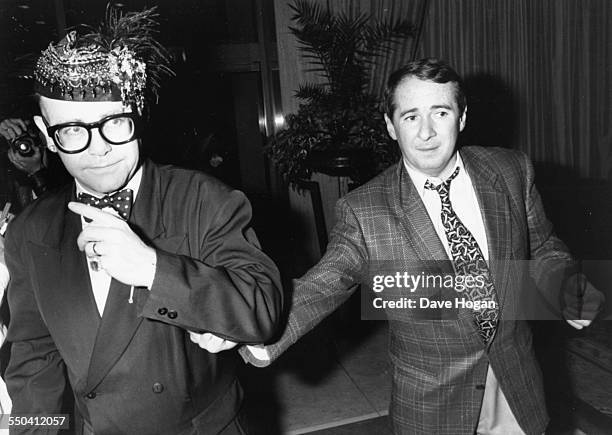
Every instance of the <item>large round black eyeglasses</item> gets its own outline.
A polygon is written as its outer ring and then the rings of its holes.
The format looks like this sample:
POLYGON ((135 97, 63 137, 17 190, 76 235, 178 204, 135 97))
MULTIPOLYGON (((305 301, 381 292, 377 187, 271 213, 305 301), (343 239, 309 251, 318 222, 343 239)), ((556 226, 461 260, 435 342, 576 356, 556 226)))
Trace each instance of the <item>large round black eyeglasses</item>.
POLYGON ((121 145, 132 141, 139 137, 140 117, 134 113, 120 113, 107 116, 96 122, 91 123, 87 123, 75 121, 49 126, 43 116, 43 120, 47 128, 48 136, 52 138, 56 146, 63 152, 69 154, 74 154, 82 152, 89 147, 92 135, 92 129, 98 129, 100 134, 105 141, 113 145, 121 145))

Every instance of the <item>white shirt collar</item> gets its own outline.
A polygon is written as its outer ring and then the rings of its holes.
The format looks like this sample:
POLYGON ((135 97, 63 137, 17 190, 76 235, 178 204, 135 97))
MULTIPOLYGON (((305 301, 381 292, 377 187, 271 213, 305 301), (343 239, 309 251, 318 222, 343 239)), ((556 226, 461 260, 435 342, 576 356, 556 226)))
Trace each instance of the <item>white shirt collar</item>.
MULTIPOLYGON (((435 185, 437 185, 444 181, 440 178, 430 176, 422 172, 408 166, 404 160, 402 160, 405 167, 420 197, 422 198, 425 192, 425 184, 428 179, 435 185)), ((459 176, 466 174, 465 168, 459 152, 455 151, 456 159, 455 164, 452 168, 448 173, 449 175, 453 173, 458 166, 460 169, 459 176)))
MULTIPOLYGON (((141 183, 143 169, 141 164, 139 168, 129 181, 124 188, 130 188, 133 192, 133 200, 135 200, 141 183)), ((95 197, 99 197, 99 195, 92 192, 87 189, 79 183, 79 181, 75 179, 77 197, 81 192, 87 193, 95 197)), ((115 192, 110 192, 109 195, 113 193, 115 192)))

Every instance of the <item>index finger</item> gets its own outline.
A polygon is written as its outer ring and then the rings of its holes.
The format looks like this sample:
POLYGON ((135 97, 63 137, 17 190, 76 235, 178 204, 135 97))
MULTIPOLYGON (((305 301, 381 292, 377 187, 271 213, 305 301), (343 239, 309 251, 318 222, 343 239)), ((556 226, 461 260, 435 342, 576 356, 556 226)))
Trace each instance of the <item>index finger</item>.
POLYGON ((78 202, 73 201, 68 203, 68 208, 73 212, 82 216, 90 219, 96 221, 100 224, 113 225, 119 222, 123 222, 121 219, 110 213, 108 213, 95 207, 91 206, 78 202))
POLYGON ((4 126, 6 134, 9 136, 9 140, 13 140, 17 137, 24 133, 28 129, 22 127, 20 123, 15 122, 17 119, 8 119, 3 122, 3 126, 4 126))
POLYGON ((0 130, 0 134, 4 139, 8 141, 12 141, 16 136, 13 128, 9 125, 3 123, 2 129, 1 127, 0 130))

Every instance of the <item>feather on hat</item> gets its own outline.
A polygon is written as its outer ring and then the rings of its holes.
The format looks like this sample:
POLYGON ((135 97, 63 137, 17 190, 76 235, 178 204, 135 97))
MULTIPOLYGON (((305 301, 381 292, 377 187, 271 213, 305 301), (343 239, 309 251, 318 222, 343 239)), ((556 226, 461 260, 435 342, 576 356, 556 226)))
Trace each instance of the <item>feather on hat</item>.
POLYGON ((154 37, 158 23, 156 8, 147 9, 140 12, 129 12, 124 14, 117 8, 109 4, 106 13, 106 18, 97 31, 80 36, 73 30, 56 44, 51 43, 41 54, 36 64, 34 75, 38 94, 55 99, 81 101, 122 101, 125 107, 135 107, 141 114, 145 104, 145 100, 156 103, 161 79, 165 75, 174 75, 169 66, 169 56, 164 48, 154 37))

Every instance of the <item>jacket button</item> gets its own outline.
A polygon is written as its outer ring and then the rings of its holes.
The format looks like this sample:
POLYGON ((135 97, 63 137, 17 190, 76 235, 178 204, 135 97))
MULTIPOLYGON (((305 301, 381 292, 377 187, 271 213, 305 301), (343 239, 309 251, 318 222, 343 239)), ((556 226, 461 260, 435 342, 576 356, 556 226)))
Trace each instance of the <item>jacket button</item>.
POLYGON ((158 310, 158 314, 162 315, 166 315, 167 311, 168 312, 167 308, 163 307, 164 308, 159 308, 158 310))
POLYGON ((86 398, 91 399, 95 399, 97 395, 96 392, 93 391, 89 393, 86 396, 86 398))
POLYGON ((170 310, 167 315, 170 319, 176 319, 178 315, 176 311, 172 310, 170 310))
POLYGON ((485 389, 485 385, 483 384, 479 384, 474 387, 478 390, 483 390, 485 389))
POLYGON ((163 384, 156 382, 155 384, 154 382, 152 389, 154 393, 158 394, 163 392, 164 388, 163 384))

